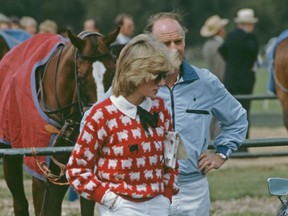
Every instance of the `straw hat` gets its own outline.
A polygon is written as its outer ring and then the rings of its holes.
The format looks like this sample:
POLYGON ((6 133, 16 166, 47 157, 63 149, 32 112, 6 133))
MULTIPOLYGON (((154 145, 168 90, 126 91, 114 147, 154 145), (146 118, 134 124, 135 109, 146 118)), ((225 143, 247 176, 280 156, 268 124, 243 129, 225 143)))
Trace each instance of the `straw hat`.
POLYGON ((223 27, 229 23, 229 20, 227 19, 221 19, 218 15, 214 15, 207 19, 205 23, 202 27, 200 31, 201 36, 205 37, 209 37, 214 35, 223 27))
POLYGON ((237 23, 256 23, 258 22, 258 18, 256 18, 254 14, 254 10, 249 8, 244 8, 246 9, 242 9, 237 12, 237 17, 233 20, 237 23))

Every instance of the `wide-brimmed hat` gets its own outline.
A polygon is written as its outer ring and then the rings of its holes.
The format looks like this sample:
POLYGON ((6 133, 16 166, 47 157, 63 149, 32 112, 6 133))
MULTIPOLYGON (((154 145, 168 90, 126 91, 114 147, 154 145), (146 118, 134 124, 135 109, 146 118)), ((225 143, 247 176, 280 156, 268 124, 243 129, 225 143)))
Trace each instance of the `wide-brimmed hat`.
POLYGON ((237 12, 237 17, 234 19, 236 23, 256 23, 258 22, 258 18, 256 18, 254 14, 254 10, 249 8, 244 8, 246 9, 242 9, 237 12))
POLYGON ((217 15, 215 15, 208 18, 205 23, 202 27, 200 31, 201 36, 205 37, 209 37, 214 35, 223 27, 229 23, 229 20, 227 19, 222 19, 217 15))

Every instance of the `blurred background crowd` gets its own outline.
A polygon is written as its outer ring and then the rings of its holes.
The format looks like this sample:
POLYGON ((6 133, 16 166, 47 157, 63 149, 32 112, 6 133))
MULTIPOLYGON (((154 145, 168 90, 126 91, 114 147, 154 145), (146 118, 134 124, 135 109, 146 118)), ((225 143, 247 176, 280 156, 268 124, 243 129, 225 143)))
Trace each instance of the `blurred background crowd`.
MULTIPOLYGON (((91 18, 96 20, 100 26, 102 34, 106 34, 116 27, 115 20, 118 14, 125 13, 130 15, 134 18, 135 35, 141 33, 146 23, 147 18, 153 13, 161 11, 173 11, 177 10, 183 14, 184 22, 188 30, 186 41, 186 47, 199 45, 203 44, 205 39, 198 33, 201 27, 207 18, 215 14, 228 19, 233 20, 237 11, 241 8, 253 8, 259 20, 255 32, 259 39, 260 45, 266 45, 270 38, 276 36, 285 29, 288 25, 286 5, 287 1, 283 0, 274 1, 272 0, 236 0, 232 1, 228 0, 204 0, 200 1, 196 0, 160 0, 156 1, 146 0, 137 1, 131 0, 107 0, 103 1, 85 0, 54 0, 44 1, 30 0, 26 1, 18 0, 0 0, 0 12, 11 20, 12 27, 18 26, 21 19, 27 16, 33 18, 37 25, 36 31, 40 31, 40 24, 49 19, 50 25, 49 29, 55 31, 55 25, 50 22, 53 21, 57 24, 57 32, 63 32, 68 26, 74 33, 78 33, 83 30, 83 25, 86 20, 91 18)), ((230 22, 227 26, 227 32, 235 27, 234 23, 230 22)))

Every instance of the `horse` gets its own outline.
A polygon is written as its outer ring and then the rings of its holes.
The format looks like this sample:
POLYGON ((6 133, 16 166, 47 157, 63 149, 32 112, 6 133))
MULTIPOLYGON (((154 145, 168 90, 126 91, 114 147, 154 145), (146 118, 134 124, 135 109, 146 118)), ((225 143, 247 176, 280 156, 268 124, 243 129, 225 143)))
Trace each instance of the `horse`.
POLYGON ((279 36, 275 42, 274 47, 275 48, 271 50, 271 55, 274 59, 271 66, 270 66, 272 71, 271 73, 273 77, 274 85, 274 91, 276 94, 279 100, 282 107, 283 119, 284 125, 288 131, 288 30, 287 30, 283 32, 279 35, 279 36))
MULTIPOLYGON (((79 123, 84 112, 99 99, 98 90, 107 91, 111 85, 115 72, 115 58, 109 50, 110 44, 116 40, 120 27, 105 36, 95 32, 82 32, 77 36, 67 29, 68 40, 56 35, 45 33, 37 34, 22 43, 8 52, 0 62, 0 146, 4 148, 20 148, 32 144, 31 148, 53 146, 73 146, 79 134, 79 123), (98 81, 94 82, 92 68, 97 71, 98 81), (31 69, 32 72, 24 73, 25 69, 31 69), (10 96, 15 98, 9 102, 10 96), (34 138, 35 142, 29 144, 34 138)), ((29 216, 28 203, 24 190, 22 165, 24 160, 25 169, 32 173, 32 182, 33 202, 35 215, 47 216, 51 215, 56 216, 61 215, 61 207, 64 196, 69 186, 65 176, 65 167, 70 155, 64 155, 24 157, 3 157, 3 163, 4 177, 13 198, 14 215, 29 216)))

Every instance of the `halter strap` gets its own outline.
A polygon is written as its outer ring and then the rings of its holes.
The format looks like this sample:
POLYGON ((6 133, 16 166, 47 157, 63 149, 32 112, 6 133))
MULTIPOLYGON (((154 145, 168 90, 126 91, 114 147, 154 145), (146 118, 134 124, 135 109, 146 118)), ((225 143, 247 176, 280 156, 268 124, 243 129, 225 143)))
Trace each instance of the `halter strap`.
MULTIPOLYGON (((103 58, 108 57, 112 57, 115 62, 116 58, 110 51, 106 51, 108 52, 95 56, 91 56, 80 54, 77 48, 76 56, 77 58, 90 61, 90 62, 94 62, 103 58)), ((89 35, 94 35, 98 36, 103 37, 103 35, 97 32, 90 32, 84 31, 78 34, 79 39, 80 38, 83 39, 86 37, 91 36, 89 35)))
POLYGON ((88 36, 92 35, 96 35, 102 37, 103 37, 103 35, 97 32, 91 32, 84 31, 80 32, 77 36, 81 38, 82 39, 83 39, 88 36))

